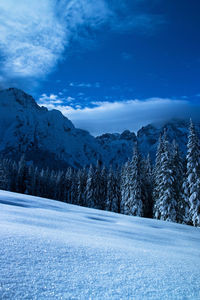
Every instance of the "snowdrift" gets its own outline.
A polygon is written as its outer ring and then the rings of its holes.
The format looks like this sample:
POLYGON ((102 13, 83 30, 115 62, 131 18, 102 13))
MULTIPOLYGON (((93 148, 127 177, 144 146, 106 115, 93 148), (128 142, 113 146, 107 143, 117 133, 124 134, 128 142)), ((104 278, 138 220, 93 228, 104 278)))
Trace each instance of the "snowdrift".
POLYGON ((141 218, 125 216, 113 213, 75 206, 51 200, 8 192, 0 191, 0 299, 119 299, 200 299, 200 229, 184 225, 141 218))

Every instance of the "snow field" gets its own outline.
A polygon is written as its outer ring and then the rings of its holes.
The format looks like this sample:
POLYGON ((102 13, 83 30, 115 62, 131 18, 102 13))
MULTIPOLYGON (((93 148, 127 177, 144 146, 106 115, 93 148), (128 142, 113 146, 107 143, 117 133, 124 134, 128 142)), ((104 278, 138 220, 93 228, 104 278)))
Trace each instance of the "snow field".
POLYGON ((13 193, 0 191, 0 299, 125 299, 200 299, 200 229, 184 225, 135 217, 130 217, 113 213, 80 207, 51 200, 13 193))

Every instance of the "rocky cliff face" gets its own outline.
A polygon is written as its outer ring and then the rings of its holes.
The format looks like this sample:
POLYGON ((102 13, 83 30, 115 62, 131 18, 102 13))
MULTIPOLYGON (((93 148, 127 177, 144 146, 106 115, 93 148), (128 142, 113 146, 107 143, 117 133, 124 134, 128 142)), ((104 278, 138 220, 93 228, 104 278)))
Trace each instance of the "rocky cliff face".
MULTIPOLYGON (((14 88, 11 88, 6 90, 0 91, 0 153, 14 158, 18 158, 25 152, 27 159, 45 167, 47 166, 54 167, 60 167, 69 165, 75 167, 79 167, 89 165, 90 163, 95 164, 98 159, 108 166, 111 164, 115 165, 119 165, 125 162, 131 156, 134 143, 138 140, 139 148, 143 156, 149 154, 154 158, 160 133, 166 128, 170 141, 176 139, 180 146, 182 152, 185 153, 188 133, 188 121, 174 120, 161 125, 149 125, 144 127, 139 130, 137 136, 133 133, 127 130, 120 134, 104 134, 96 138, 92 136, 86 131, 75 128, 71 121, 56 110, 48 111, 46 108, 38 106, 34 99, 22 91, 14 88)), ((200 125, 196 124, 199 131, 200 131, 200 125)))

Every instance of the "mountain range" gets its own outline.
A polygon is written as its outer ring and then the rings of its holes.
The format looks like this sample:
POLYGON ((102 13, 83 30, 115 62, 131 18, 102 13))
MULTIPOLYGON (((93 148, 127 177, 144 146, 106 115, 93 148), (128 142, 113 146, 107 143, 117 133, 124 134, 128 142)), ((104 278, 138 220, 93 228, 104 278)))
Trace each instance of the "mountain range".
MULTIPOLYGON (((122 133, 111 134, 107 133, 97 137, 92 136, 89 132, 75 127, 72 122, 59 111, 54 109, 50 111, 44 107, 40 107, 32 97, 21 90, 14 88, 5 89, 0 91, 0 154, 5 157, 10 157, 14 159, 19 159, 22 154, 26 153, 26 160, 31 161, 40 166, 45 167, 60 168, 70 166, 77 168, 94 164, 99 160, 108 167, 111 163, 114 167, 121 164, 131 157, 134 144, 137 140, 141 155, 146 156, 149 152, 153 160, 154 160, 159 137, 165 127, 170 141, 175 139, 179 145, 182 153, 186 153, 186 148, 188 132, 188 126, 189 120, 180 120, 176 119, 160 124, 151 124, 141 128, 136 134, 127 130, 122 133)), ((197 130, 200 132, 200 123, 196 123, 197 130)))

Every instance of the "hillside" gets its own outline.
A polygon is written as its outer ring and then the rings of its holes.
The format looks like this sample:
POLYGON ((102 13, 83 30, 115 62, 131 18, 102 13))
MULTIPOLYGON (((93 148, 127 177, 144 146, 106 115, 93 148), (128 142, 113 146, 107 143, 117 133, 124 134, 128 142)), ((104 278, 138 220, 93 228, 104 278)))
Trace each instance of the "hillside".
POLYGON ((0 299, 130 299, 200 299, 200 279, 199 275, 200 265, 200 232, 198 228, 166 222, 127 216, 75 206, 42 198, 0 191, 0 273, 1 282, 0 293, 0 299))

